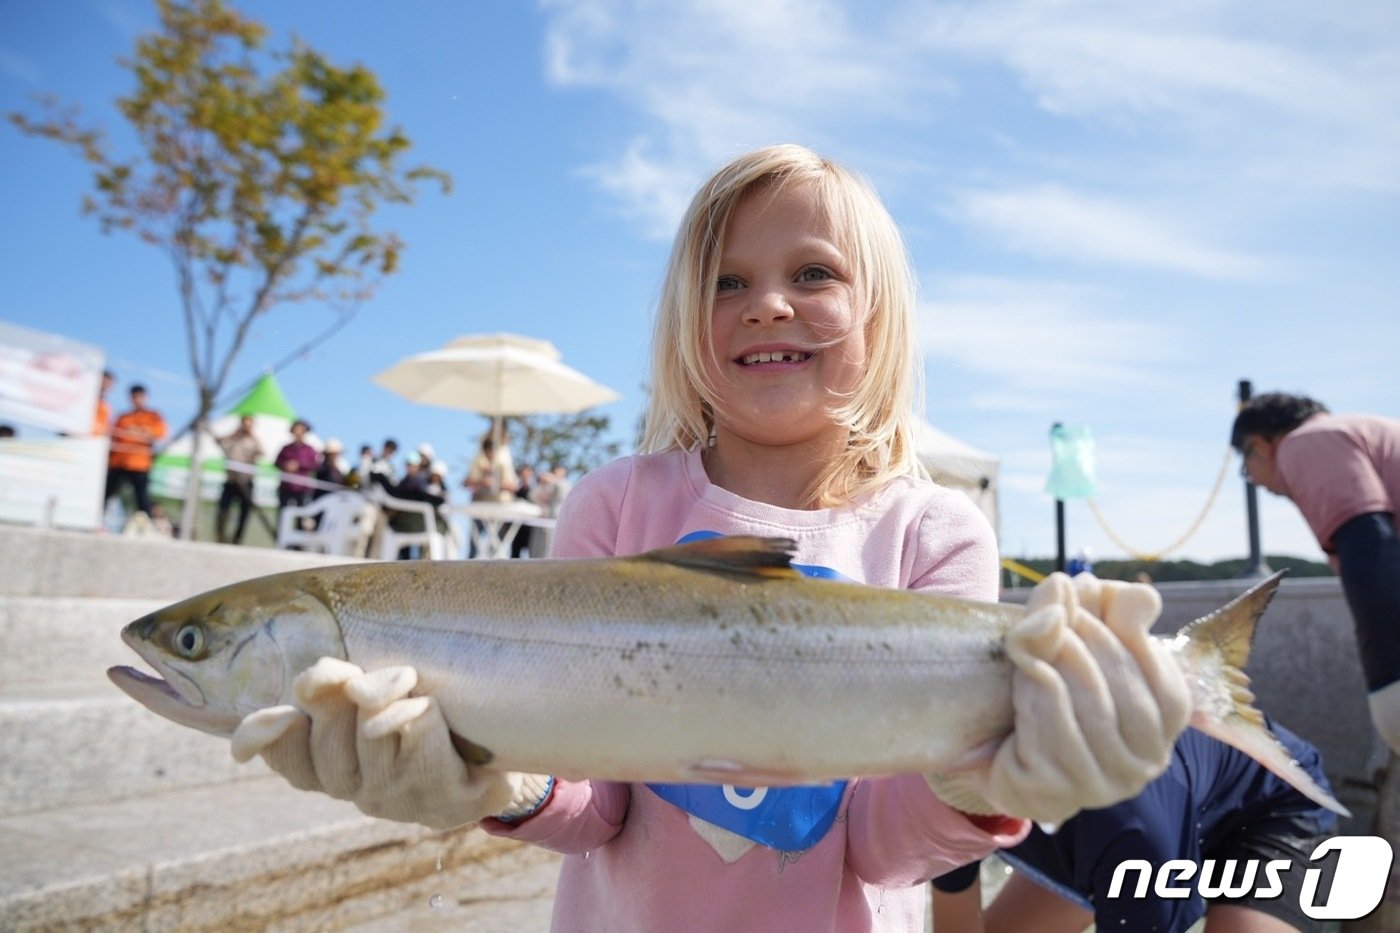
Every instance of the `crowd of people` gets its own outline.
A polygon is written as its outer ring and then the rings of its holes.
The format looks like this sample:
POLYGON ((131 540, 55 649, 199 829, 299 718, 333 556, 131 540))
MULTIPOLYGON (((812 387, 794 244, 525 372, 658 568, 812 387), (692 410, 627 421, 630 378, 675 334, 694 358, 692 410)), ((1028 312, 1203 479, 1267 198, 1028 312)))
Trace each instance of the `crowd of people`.
MULTIPOLYGON (((255 430, 255 417, 244 413, 233 431, 216 438, 225 460, 225 475, 215 514, 215 538, 219 543, 242 544, 250 516, 259 515, 254 499, 254 483, 260 464, 270 460, 279 473, 276 492, 278 512, 290 506, 303 506, 328 493, 345 489, 360 490, 379 499, 425 502, 433 506, 439 531, 449 531, 446 509, 451 497, 448 465, 426 441, 400 458, 397 440, 386 438, 377 452, 369 443, 361 446, 354 464, 347 459, 342 441, 331 436, 318 448, 308 441, 313 426, 300 417, 289 425, 287 441, 274 451, 267 450, 255 430)), ((171 534, 174 530, 163 507, 150 496, 150 477, 158 442, 168 437, 169 428, 162 415, 149 404, 149 391, 140 383, 129 386, 130 408, 115 416, 108 396, 117 380, 112 371, 103 371, 92 432, 110 439, 104 502, 130 496, 129 522, 171 534)), ((470 501, 527 501, 541 507, 544 515, 554 515, 571 485, 564 466, 515 465, 506 435, 499 446, 489 432, 481 441, 461 485, 470 501)), ((549 533, 542 527, 516 533, 510 548, 511 557, 543 557, 548 553, 549 533)), ((421 531, 421 517, 415 512, 396 511, 387 507, 386 518, 397 531, 421 531)))

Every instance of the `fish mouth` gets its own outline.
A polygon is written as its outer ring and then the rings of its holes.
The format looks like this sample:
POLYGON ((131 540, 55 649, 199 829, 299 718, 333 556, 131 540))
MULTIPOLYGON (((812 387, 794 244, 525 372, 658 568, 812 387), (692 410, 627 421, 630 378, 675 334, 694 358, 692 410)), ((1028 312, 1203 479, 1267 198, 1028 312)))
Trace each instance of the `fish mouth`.
POLYGON ((121 690, 151 711, 178 724, 225 737, 231 736, 241 719, 235 714, 215 711, 201 702, 197 704, 192 702, 167 681, 129 666, 115 666, 107 670, 108 679, 121 690))

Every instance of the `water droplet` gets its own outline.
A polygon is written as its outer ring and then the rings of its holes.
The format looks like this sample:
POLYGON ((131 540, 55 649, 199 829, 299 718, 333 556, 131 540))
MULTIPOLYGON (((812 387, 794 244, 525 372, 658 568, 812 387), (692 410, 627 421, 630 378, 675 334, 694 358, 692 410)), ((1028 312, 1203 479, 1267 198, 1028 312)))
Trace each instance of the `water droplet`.
POLYGON ((443 861, 441 856, 439 855, 436 860, 435 870, 441 873, 443 866, 443 861))
POLYGON ((586 852, 582 855, 584 859, 588 859, 591 855, 591 851, 584 851, 586 852))
POLYGON ((433 894, 430 898, 428 902, 430 909, 437 910, 441 908, 443 904, 443 896, 440 894, 433 894))

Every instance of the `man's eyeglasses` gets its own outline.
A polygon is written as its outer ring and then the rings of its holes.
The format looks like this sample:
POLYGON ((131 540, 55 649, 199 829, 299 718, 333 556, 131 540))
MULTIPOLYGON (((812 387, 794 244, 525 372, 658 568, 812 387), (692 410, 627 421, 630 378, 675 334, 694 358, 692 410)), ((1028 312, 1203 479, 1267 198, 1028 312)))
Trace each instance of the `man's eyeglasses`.
POLYGON ((1247 441, 1241 449, 1241 456, 1240 473, 1241 477, 1251 481, 1248 471, 1248 465, 1250 460, 1257 451, 1256 447, 1253 441, 1247 441))

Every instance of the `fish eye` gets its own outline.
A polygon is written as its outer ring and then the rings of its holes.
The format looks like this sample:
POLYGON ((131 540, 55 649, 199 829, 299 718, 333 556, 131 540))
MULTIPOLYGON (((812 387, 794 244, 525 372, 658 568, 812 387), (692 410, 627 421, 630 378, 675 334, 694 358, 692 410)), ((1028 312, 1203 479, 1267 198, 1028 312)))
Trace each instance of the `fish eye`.
POLYGON ((193 660, 202 654, 205 644, 205 634, 203 628, 197 624, 191 623, 183 626, 177 631, 173 641, 175 649, 182 657, 193 660))

